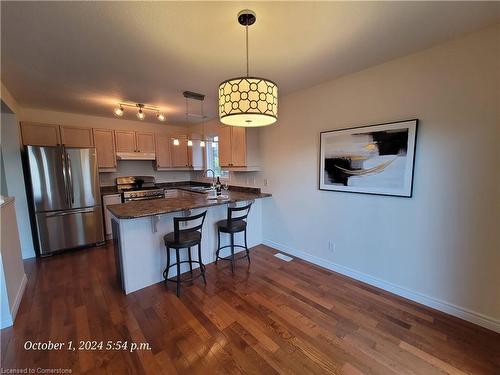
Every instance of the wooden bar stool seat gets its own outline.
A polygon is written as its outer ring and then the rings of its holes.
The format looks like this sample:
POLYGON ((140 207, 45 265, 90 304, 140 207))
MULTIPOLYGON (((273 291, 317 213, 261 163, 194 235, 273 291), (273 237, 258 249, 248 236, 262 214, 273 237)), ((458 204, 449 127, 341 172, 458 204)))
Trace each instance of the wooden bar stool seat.
POLYGON ((180 232, 178 240, 175 239, 175 232, 168 233, 164 238, 165 245, 171 248, 185 248, 194 246, 201 242, 201 233, 196 231, 197 232, 193 232, 181 233, 180 232))
POLYGON ((174 232, 169 233, 164 236, 164 241, 167 253, 167 266, 163 272, 163 276, 166 284, 169 281, 177 284, 176 293, 178 298, 180 295, 180 287, 181 283, 191 282, 199 277, 203 277, 204 282, 206 285, 205 266, 202 261, 201 252, 202 229, 206 214, 206 211, 200 214, 188 217, 174 218, 174 232), (181 279, 180 266, 183 263, 189 263, 191 277, 181 279), (185 229, 180 229, 180 223, 187 223, 197 221, 198 219, 201 223, 185 229), (180 249, 187 249, 188 256, 188 260, 180 261, 180 249), (198 249, 198 260, 192 260, 191 249, 196 245, 198 249), (168 278, 169 269, 175 266, 178 274, 173 278, 168 278), (170 258, 170 250, 175 248, 176 258, 176 262, 171 265, 170 258), (199 264, 199 274, 193 275, 193 264, 199 264))
POLYGON ((245 230, 247 225, 246 221, 242 220, 236 220, 231 222, 231 223, 227 220, 220 220, 216 224, 220 232, 229 233, 235 233, 240 232, 245 230))

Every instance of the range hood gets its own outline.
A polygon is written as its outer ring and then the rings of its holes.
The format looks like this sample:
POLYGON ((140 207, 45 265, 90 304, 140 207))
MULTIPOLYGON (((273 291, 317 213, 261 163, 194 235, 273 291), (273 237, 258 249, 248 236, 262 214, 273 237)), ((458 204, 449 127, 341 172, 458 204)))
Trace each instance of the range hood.
POLYGON ((117 151, 116 156, 118 160, 155 160, 156 156, 154 152, 118 152, 117 151))

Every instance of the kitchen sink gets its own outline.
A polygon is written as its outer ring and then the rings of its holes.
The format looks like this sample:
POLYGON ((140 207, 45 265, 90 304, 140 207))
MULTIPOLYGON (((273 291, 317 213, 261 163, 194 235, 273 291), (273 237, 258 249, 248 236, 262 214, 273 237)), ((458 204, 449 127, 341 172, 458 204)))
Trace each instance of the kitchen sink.
POLYGON ((201 192, 192 192, 184 190, 176 189, 166 189, 165 192, 165 198, 183 198, 191 196, 199 196, 201 192))
POLYGON ((190 190, 203 192, 207 192, 211 190, 211 187, 203 186, 193 186, 189 187, 190 190))

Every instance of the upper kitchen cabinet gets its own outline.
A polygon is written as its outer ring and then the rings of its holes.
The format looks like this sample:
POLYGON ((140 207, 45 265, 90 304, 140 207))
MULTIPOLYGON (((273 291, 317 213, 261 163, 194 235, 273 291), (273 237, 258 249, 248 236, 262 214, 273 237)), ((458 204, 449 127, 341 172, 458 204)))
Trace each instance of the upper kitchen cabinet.
POLYGON ((147 132, 140 132, 119 130, 115 130, 115 140, 116 150, 119 159, 154 160, 155 146, 154 134, 147 132))
POLYGON ((259 142, 257 129, 247 129, 242 127, 222 126, 219 129, 219 160, 220 166, 228 170, 241 171, 252 171, 259 170, 259 142))
POLYGON ((155 151, 155 142, 154 135, 153 133, 137 132, 136 133, 136 151, 139 152, 147 152, 154 153, 155 151))
POLYGON ((204 169, 204 161, 203 150, 200 140, 192 140, 190 145, 188 145, 188 140, 183 136, 178 138, 168 135, 156 134, 156 170, 167 169, 189 169, 200 170, 204 169), (173 143, 174 138, 178 140, 178 144, 173 143))
POLYGON ((105 129, 93 129, 94 141, 96 149, 97 155, 98 166, 101 171, 112 171, 116 170, 116 160, 115 145, 114 134, 113 130, 105 129))
POLYGON ((178 139, 179 144, 172 144, 171 149, 172 167, 179 168, 190 168, 190 163, 188 155, 187 139, 178 139))
POLYGON ((113 133, 115 134, 115 138, 116 152, 136 152, 136 133, 133 131, 125 131, 117 130, 113 133))
POLYGON ((161 169, 172 168, 172 159, 171 155, 172 139, 170 135, 156 134, 156 169, 161 170, 161 169))
POLYGON ((60 126, 61 143, 66 146, 71 147, 92 147, 94 146, 92 130, 91 128, 77 127, 64 126, 60 126))
POLYGON ((47 146, 55 146, 61 143, 60 137, 59 126, 51 124, 45 124, 29 122, 21 122, 21 130, 22 140, 24 145, 47 146))

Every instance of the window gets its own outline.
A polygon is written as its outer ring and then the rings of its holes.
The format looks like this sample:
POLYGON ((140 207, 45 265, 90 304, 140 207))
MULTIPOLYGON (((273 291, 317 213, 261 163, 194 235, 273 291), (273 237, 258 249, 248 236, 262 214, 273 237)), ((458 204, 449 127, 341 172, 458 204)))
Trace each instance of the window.
POLYGON ((208 169, 212 169, 215 173, 215 177, 225 178, 229 178, 229 171, 223 171, 220 166, 219 161, 219 156, 218 137, 216 136, 210 141, 206 142, 206 147, 205 147, 207 167, 208 169))

